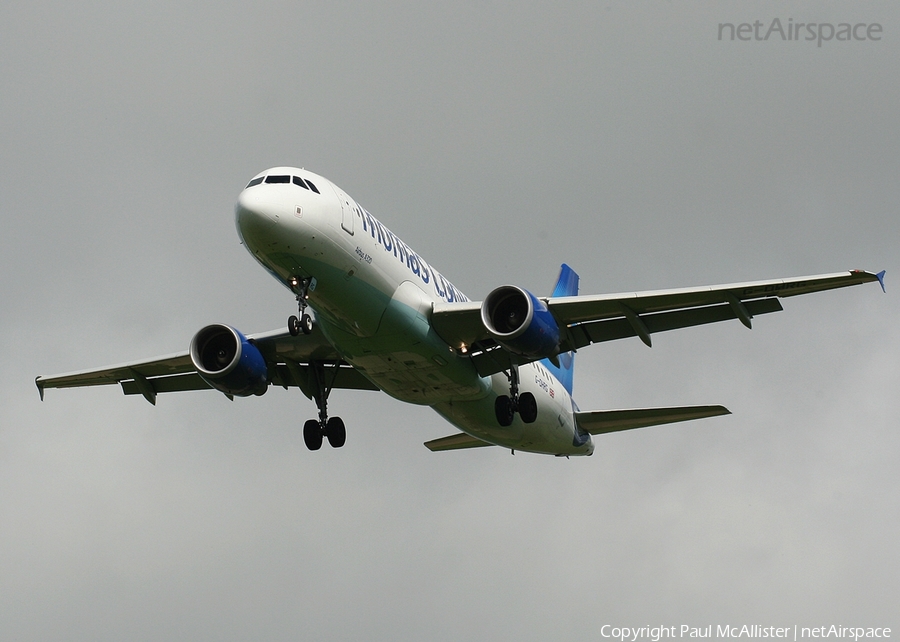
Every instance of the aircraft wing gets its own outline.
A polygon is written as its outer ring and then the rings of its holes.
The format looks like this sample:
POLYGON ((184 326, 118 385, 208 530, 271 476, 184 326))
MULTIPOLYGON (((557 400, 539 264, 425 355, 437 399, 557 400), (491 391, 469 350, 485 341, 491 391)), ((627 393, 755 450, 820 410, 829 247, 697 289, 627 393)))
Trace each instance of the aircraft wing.
MULTIPOLYGON (((157 393, 193 390, 212 389, 195 370, 188 350, 164 356, 95 369, 37 378, 36 383, 43 400, 44 389, 120 384, 125 395, 141 394, 154 405, 157 393)), ((309 335, 292 336, 286 331, 275 331, 249 336, 269 363, 271 383, 284 387, 297 386, 311 399, 314 379, 313 363, 335 367, 333 388, 379 390, 367 378, 343 361, 318 328, 309 335)))
MULTIPOLYGON (((647 345, 651 346, 651 335, 658 332, 738 318, 749 329, 754 316, 783 310, 779 298, 794 296, 877 281, 883 286, 884 271, 877 274, 858 270, 839 273, 784 279, 688 288, 615 294, 542 298, 556 320, 561 332, 560 352, 568 352, 599 342, 637 336, 647 345)), ((533 360, 512 355, 507 352, 490 337, 481 320, 481 302, 467 302, 460 304, 435 304, 432 313, 432 325, 437 333, 453 347, 465 346, 482 377, 508 369, 513 361, 521 363, 533 360)))

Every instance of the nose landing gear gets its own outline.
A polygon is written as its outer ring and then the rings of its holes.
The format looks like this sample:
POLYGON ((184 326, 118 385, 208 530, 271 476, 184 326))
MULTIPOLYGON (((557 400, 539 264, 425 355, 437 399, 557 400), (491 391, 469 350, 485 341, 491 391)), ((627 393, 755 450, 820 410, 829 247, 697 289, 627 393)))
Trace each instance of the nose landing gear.
POLYGON ((298 336, 301 332, 307 336, 313 331, 313 322, 311 316, 306 313, 307 301, 310 292, 315 286, 315 279, 307 278, 292 277, 290 281, 291 288, 295 291, 299 309, 299 316, 291 315, 288 319, 288 331, 293 336, 298 336))
POLYGON ((288 321, 288 327, 289 333, 293 336, 298 336, 302 333, 306 335, 311 334, 313 327, 313 323, 310 315, 302 312, 299 318, 294 315, 289 316, 288 321))

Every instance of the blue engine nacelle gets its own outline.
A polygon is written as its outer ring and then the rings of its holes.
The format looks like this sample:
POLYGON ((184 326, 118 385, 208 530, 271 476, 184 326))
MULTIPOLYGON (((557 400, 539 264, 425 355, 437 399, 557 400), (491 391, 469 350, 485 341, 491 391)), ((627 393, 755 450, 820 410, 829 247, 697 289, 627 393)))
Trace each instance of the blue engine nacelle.
POLYGON ((481 319, 488 332, 501 346, 516 354, 532 357, 551 357, 559 352, 560 332, 556 321, 543 302, 524 289, 514 286, 502 286, 492 291, 484 300, 481 310, 481 319))
POLYGON ((268 386, 266 361, 256 346, 251 343, 242 333, 227 325, 215 324, 204 327, 193 337, 190 347, 190 354, 193 364, 201 378, 214 388, 226 394, 237 396, 262 395, 268 386))

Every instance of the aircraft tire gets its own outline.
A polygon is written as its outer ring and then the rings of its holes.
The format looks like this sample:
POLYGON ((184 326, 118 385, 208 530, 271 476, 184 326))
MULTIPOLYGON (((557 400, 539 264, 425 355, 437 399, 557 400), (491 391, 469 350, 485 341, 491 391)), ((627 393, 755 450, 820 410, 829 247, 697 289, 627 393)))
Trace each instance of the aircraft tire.
POLYGON ((299 322, 299 327, 303 334, 308 335, 312 333, 313 327, 313 322, 311 316, 308 314, 303 314, 299 322))
POLYGON ((505 427, 511 425, 514 415, 510 398, 504 394, 496 398, 495 403, 495 410, 496 418, 499 424, 500 425, 505 427))
POLYGON ((533 394, 529 392, 524 392, 519 397, 519 413, 524 423, 533 423, 537 417, 537 403, 533 394))
POLYGON ((309 450, 314 451, 320 449, 323 441, 323 437, 320 425, 317 420, 309 420, 305 422, 303 430, 303 436, 305 444, 309 450))
POLYGON ((334 448, 340 448, 346 443, 346 431, 344 423, 340 417, 332 417, 328 419, 326 426, 326 436, 330 445, 334 448))
POLYGON ((289 316, 287 325, 289 333, 293 336, 298 336, 301 331, 301 322, 296 315, 289 316))

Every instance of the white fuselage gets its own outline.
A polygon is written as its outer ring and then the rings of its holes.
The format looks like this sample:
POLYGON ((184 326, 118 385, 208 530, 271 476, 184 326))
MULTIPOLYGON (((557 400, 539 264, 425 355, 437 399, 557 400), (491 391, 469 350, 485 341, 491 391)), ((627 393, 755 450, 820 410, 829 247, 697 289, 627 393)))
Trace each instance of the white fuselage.
POLYGON ((237 198, 236 222, 241 239, 254 258, 290 290, 292 279, 312 279, 307 303, 315 312, 316 322, 340 356, 386 393, 405 402, 428 405, 457 427, 479 439, 511 449, 561 455, 590 455, 594 448, 589 436, 576 429, 570 392, 539 362, 519 366, 520 392, 532 392, 538 404, 537 421, 526 425, 517 414, 511 426, 499 426, 493 406, 498 395, 509 394, 509 381, 503 372, 486 378, 478 375, 470 359, 442 340, 431 327, 430 314, 434 302, 467 302, 466 296, 331 181, 300 168, 280 167, 261 172, 237 198))

